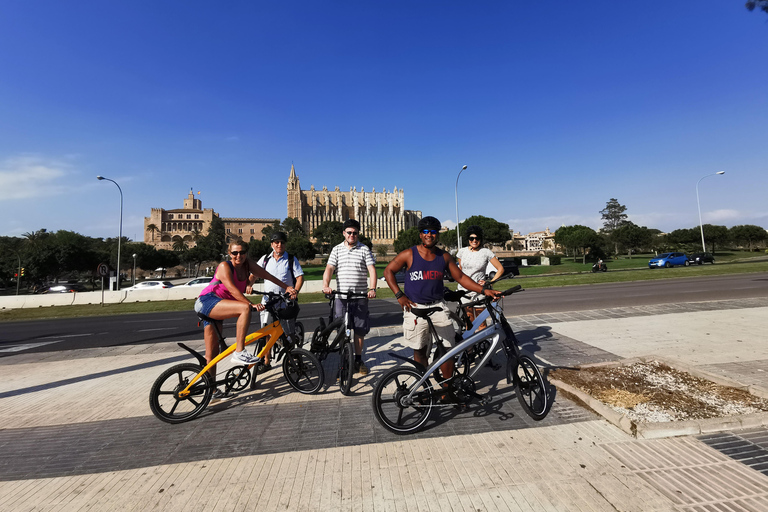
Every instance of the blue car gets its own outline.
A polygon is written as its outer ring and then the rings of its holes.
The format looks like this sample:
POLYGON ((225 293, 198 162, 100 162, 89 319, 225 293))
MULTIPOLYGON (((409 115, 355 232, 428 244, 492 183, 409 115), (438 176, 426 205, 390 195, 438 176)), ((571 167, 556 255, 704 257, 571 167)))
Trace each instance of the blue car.
POLYGON ((677 252, 670 252, 661 254, 650 260, 648 265, 650 269, 661 267, 669 268, 681 265, 686 266, 690 266, 690 260, 685 253, 677 252))

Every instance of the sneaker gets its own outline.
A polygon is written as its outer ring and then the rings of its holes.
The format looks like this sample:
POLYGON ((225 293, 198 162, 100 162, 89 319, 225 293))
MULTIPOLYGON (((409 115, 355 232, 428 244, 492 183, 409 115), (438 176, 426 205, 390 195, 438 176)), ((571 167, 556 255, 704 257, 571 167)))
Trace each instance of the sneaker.
POLYGON ((231 398, 231 396, 217 388, 214 393, 212 397, 211 401, 216 401, 225 400, 231 398))
POLYGON ((240 352, 233 352, 231 360, 233 363, 240 364, 244 364, 249 365, 259 363, 261 360, 257 357, 251 354, 246 351, 240 352))
POLYGON ((272 365, 269 363, 268 363, 258 366, 258 373, 265 373, 271 370, 272 369, 272 365))
POLYGON ((367 375, 369 374, 369 370, 365 363, 361 361, 358 365, 358 373, 363 376, 367 375))

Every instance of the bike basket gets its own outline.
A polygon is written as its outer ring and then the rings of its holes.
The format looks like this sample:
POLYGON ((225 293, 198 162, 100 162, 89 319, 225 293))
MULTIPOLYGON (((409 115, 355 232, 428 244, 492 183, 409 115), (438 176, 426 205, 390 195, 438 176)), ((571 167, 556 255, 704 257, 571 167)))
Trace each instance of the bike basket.
POLYGON ((296 318, 300 310, 298 302, 294 301, 286 301, 286 307, 281 309, 276 310, 276 317, 282 320, 286 320, 296 318))

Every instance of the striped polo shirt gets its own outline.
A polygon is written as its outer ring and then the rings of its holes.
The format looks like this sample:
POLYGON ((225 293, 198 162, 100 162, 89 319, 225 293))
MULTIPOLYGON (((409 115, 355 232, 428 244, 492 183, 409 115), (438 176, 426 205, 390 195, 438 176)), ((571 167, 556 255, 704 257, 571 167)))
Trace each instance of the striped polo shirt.
POLYGON ((354 247, 350 248, 346 246, 345 241, 333 248, 328 260, 328 265, 335 267, 337 282, 337 290, 345 292, 350 290, 359 293, 367 292, 368 288, 368 265, 375 265, 375 259, 370 249, 362 243, 358 242, 354 247))

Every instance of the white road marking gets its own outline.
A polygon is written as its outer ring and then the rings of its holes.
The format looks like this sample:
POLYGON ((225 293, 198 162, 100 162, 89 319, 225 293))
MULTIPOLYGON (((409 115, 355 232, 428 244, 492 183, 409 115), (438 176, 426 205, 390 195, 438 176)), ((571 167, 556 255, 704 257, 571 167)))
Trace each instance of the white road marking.
POLYGON ((162 328, 146 329, 135 331, 138 332, 149 332, 154 331, 173 330, 178 330, 178 328, 174 327, 165 327, 167 328, 162 328))
POLYGON ((33 348, 59 342, 64 340, 54 340, 56 341, 39 342, 29 343, 13 346, 8 347, 0 348, 0 352, 17 352, 33 348))
POLYGON ((82 333, 80 334, 61 335, 53 336, 48 336, 37 338, 40 339, 54 339, 58 341, 59 341, 63 338, 71 338, 80 337, 91 336, 94 334, 92 333, 82 333))

